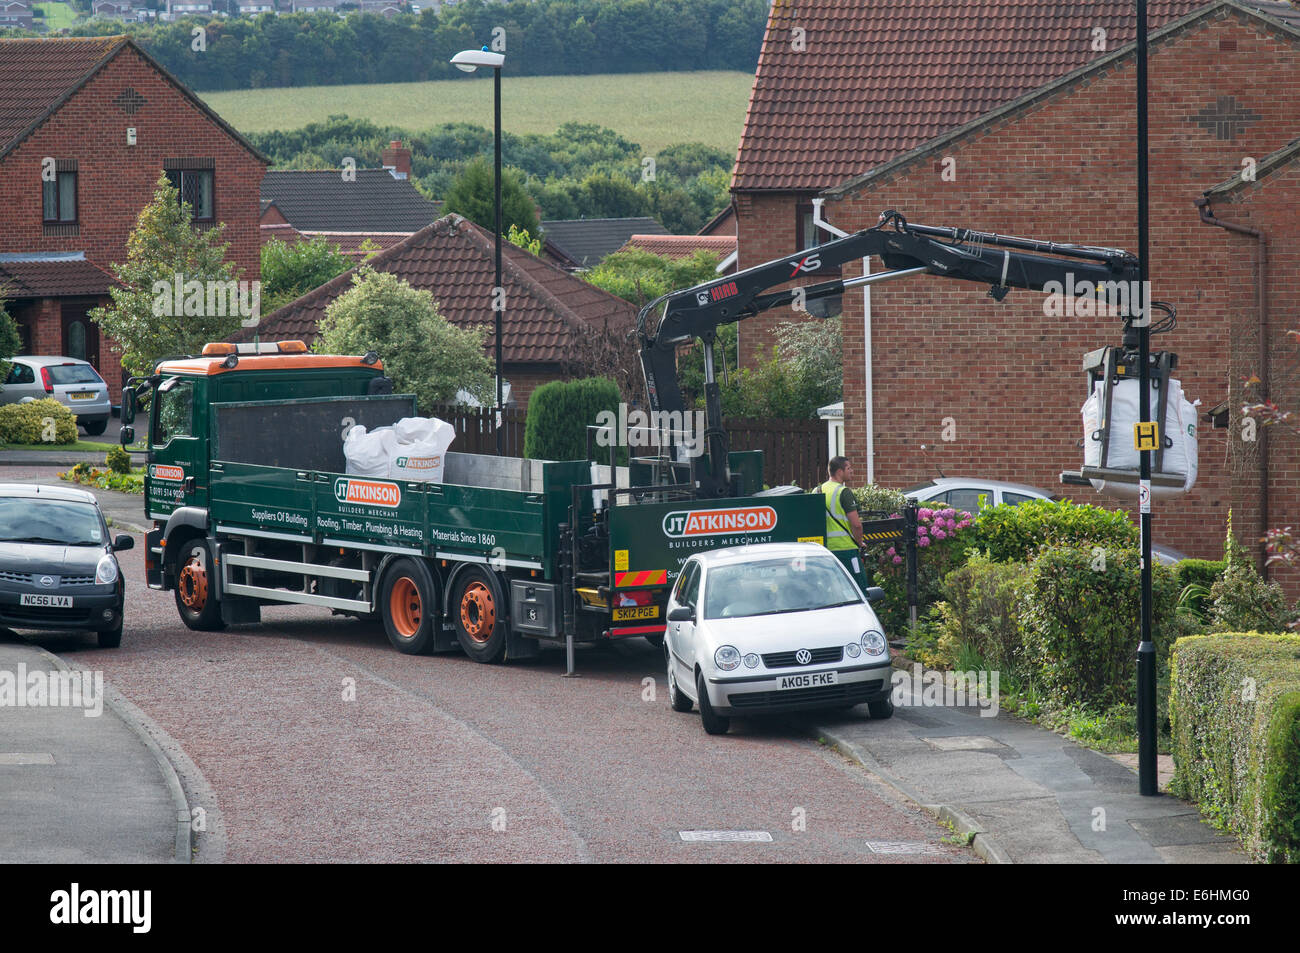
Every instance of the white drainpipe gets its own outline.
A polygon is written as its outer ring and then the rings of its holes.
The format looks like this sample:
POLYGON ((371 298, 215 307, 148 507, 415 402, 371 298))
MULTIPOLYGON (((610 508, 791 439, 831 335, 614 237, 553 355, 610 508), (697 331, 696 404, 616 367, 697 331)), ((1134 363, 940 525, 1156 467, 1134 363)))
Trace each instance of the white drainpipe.
MULTIPOLYGON (((867 478, 867 483, 874 484, 874 430, 873 385, 871 287, 868 283, 863 288, 864 327, 864 378, 867 478)), ((838 237, 846 237, 848 233, 830 224, 822 218, 823 198, 816 198, 812 200, 814 225, 838 237)), ((866 257, 862 258, 863 276, 871 274, 870 259, 866 257)))

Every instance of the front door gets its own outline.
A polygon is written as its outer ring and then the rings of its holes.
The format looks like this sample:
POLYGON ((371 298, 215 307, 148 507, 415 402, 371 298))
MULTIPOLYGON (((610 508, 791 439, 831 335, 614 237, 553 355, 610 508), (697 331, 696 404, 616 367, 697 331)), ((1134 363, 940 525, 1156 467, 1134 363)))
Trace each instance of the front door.
POLYGON ((87 361, 99 371, 99 336, 98 327, 89 317, 87 312, 97 305, 93 303, 65 303, 62 307, 62 346, 61 355, 79 360, 87 361))

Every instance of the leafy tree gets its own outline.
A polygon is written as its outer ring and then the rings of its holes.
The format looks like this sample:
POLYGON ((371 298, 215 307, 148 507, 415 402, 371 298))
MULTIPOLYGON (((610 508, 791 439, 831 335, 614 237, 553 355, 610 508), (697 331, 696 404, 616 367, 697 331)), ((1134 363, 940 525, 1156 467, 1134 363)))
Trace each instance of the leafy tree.
POLYGON ((596 267, 584 273, 582 277, 598 287, 639 307, 664 294, 718 278, 715 269, 720 259, 714 253, 698 250, 687 258, 674 260, 640 249, 632 248, 609 255, 596 267))
POLYGON ((484 403, 491 402, 494 384, 493 367, 484 352, 487 325, 461 329, 443 318, 429 291, 413 289, 408 283, 392 275, 363 265, 352 279, 353 286, 332 302, 320 324, 320 335, 314 348, 321 353, 363 354, 372 349, 380 355, 396 392, 414 394, 419 408, 424 411, 436 404, 451 402, 462 389, 484 403))
MULTIPOLYGON (((241 275, 225 257, 228 244, 221 241, 225 224, 201 231, 191 224, 192 208, 179 200, 178 193, 165 174, 160 174, 151 202, 141 211, 127 243, 127 262, 111 266, 120 286, 110 288, 112 304, 91 310, 90 316, 123 350, 121 366, 133 375, 149 374, 158 360, 178 353, 197 353, 206 342, 224 340, 241 327, 241 315, 225 292, 241 275), (180 309, 176 307, 175 281, 182 281, 180 309)), ((251 293, 245 299, 250 305, 255 303, 251 293)))
MULTIPOLYGON (((491 231, 495 224, 494 170, 492 164, 483 157, 470 162, 453 183, 445 198, 444 212, 457 213, 491 231)), ((535 205, 521 183, 519 176, 511 170, 503 168, 502 181, 502 230, 514 227, 531 232, 537 231, 538 225, 535 205)))
POLYGON ((649 210, 649 203, 645 195, 626 179, 606 174, 593 174, 584 179, 577 199, 580 215, 589 218, 605 217, 620 218, 646 215, 649 210))
POLYGON ((511 225, 506 236, 508 241, 535 256, 540 256, 543 242, 541 238, 533 238, 527 230, 511 225))
POLYGON ((16 324, 6 310, 5 303, 7 288, 0 285, 0 390, 3 390, 3 383, 7 376, 11 367, 10 358, 16 355, 21 347, 21 338, 16 324))
POLYGON ((262 310, 268 314, 348 270, 353 266, 352 260, 342 253, 337 245, 329 242, 322 235, 309 240, 289 244, 274 238, 262 247, 261 255, 262 295, 262 310))

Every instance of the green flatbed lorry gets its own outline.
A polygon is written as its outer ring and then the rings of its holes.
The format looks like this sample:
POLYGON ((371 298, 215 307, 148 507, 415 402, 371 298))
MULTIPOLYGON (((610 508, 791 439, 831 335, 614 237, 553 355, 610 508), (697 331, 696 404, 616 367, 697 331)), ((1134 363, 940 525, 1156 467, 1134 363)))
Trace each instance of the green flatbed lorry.
POLYGON ((698 548, 749 542, 822 540, 824 517, 820 495, 752 496, 749 491, 762 486, 761 454, 731 454, 739 496, 701 502, 684 486, 648 485, 653 467, 636 459, 626 469, 584 461, 542 461, 454 452, 445 453, 442 483, 348 475, 343 450, 343 435, 355 424, 374 429, 416 414, 413 397, 394 395, 377 356, 311 355, 296 341, 277 345, 209 345, 202 357, 162 362, 153 376, 133 381, 123 394, 124 442, 133 439, 137 404, 148 394, 148 466, 145 482, 147 584, 173 593, 185 625, 200 631, 259 621, 263 605, 303 604, 382 621, 393 646, 409 654, 460 648, 481 663, 533 656, 543 643, 643 636, 657 643, 663 638, 666 597, 682 562, 698 548))

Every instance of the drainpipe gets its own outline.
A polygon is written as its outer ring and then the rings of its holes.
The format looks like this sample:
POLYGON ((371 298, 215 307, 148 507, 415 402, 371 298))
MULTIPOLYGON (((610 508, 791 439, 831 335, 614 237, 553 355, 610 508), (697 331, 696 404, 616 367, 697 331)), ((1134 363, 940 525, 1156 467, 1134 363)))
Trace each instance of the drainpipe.
MULTIPOLYGON (((1202 197, 1195 200, 1203 224, 1222 228, 1230 232, 1254 238, 1257 243, 1257 308, 1260 333, 1258 359, 1261 395, 1266 398, 1269 394, 1270 383, 1269 362, 1269 319, 1267 303, 1267 283, 1268 239, 1263 231, 1219 219, 1214 214, 1208 198, 1202 197)), ((1260 446, 1260 465, 1259 487, 1262 528, 1267 531, 1269 524, 1268 449, 1267 428, 1260 428, 1258 435, 1260 446)), ((1266 547, 1261 543, 1262 575, 1268 579, 1267 554, 1266 547)))
MULTIPOLYGON (((874 469, 874 427, 872 337, 871 287, 868 283, 863 288, 864 326, 864 383, 866 439, 866 479, 869 484, 875 484, 874 469)), ((824 198, 816 198, 812 200, 813 210, 813 224, 839 238, 847 237, 848 233, 828 223, 822 216, 824 198)), ((870 259, 865 256, 862 260, 862 272, 864 276, 871 274, 870 259)))

